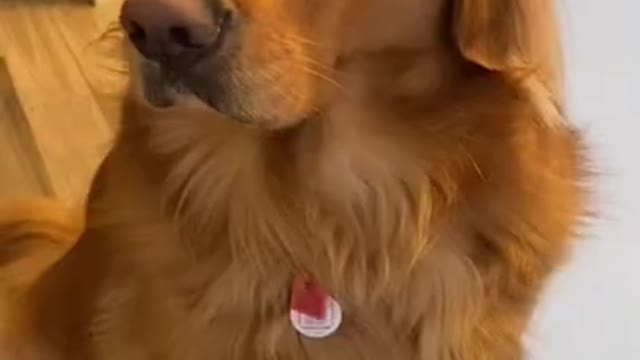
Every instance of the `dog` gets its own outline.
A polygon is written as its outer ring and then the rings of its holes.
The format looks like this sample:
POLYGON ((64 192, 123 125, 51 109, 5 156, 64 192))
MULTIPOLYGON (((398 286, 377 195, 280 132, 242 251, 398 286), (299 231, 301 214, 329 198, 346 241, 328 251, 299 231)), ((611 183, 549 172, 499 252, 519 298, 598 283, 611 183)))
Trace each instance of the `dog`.
POLYGON ((586 210, 586 155, 580 135, 564 117, 560 47, 554 21, 553 0, 125 0, 120 18, 133 52, 130 89, 123 104, 121 128, 114 145, 96 173, 81 220, 47 201, 10 206, 0 221, 0 292, 0 358, 13 360, 294 359, 512 360, 526 358, 522 338, 547 280, 568 255, 586 210))

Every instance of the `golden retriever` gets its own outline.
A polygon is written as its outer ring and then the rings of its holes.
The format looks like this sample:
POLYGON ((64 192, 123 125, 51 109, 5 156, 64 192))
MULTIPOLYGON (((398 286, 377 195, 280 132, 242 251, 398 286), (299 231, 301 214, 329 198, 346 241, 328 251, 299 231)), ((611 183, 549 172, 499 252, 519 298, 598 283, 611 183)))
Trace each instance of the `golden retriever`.
MULTIPOLYGON (((13 360, 280 359, 512 360, 526 357, 521 338, 546 281, 569 249, 585 208, 583 154, 579 136, 564 119, 559 51, 552 0, 126 0, 121 22, 138 54, 133 61, 131 90, 123 106, 122 126, 116 142, 97 173, 88 198, 84 226, 51 203, 18 204, 5 211, 0 226, 0 358, 13 360), (294 326, 292 315, 299 280, 317 293, 311 300, 338 304, 342 317, 334 331, 316 338, 294 326)), ((320 307, 315 320, 327 315, 320 307)))

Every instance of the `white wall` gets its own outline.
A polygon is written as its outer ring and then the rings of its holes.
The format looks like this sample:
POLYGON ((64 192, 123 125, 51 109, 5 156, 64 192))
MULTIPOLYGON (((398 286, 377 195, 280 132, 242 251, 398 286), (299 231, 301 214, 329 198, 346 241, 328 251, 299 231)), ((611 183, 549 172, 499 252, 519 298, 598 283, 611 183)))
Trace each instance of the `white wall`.
POLYGON ((549 289, 529 340, 533 360, 640 360, 640 0, 559 0, 565 37, 566 61, 570 111, 574 121, 587 133, 600 175, 595 181, 600 219, 593 223, 570 264, 557 276, 549 289))

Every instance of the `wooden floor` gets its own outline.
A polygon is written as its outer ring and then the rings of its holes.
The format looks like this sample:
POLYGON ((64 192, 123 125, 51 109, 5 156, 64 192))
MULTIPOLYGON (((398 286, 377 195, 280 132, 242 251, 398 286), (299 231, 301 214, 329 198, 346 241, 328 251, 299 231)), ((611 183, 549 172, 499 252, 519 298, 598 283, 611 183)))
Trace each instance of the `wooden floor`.
POLYGON ((122 39, 116 25, 120 0, 97 0, 95 6, 87 5, 87 0, 0 0, 0 200, 27 195, 54 195, 69 203, 81 201, 97 165, 107 149, 113 136, 118 115, 119 102, 126 82, 126 68, 122 59, 122 39))

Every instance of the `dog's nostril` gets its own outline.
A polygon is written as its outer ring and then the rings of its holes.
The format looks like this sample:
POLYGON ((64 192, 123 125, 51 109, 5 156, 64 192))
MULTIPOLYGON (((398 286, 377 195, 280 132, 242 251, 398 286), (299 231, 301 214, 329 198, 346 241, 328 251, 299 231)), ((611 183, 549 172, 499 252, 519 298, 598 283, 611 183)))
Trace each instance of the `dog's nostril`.
POLYGON ((133 21, 127 24, 127 34, 130 39, 134 44, 139 45, 144 44, 146 41, 147 35, 144 29, 141 25, 133 21))
POLYGON ((190 31, 186 27, 174 26, 169 28, 169 37, 172 42, 182 47, 189 48, 201 47, 203 45, 195 42, 190 31))

